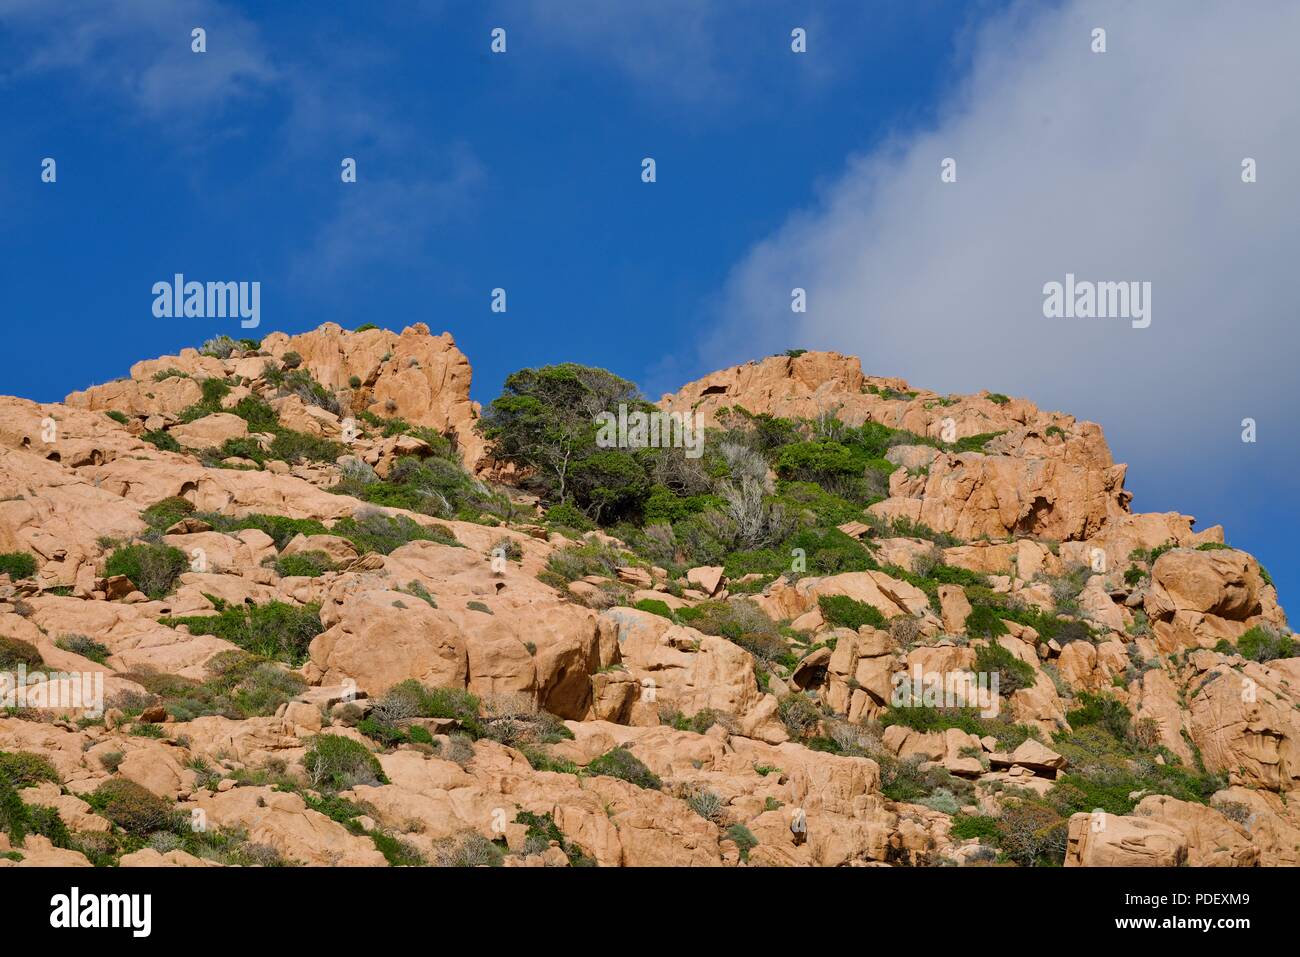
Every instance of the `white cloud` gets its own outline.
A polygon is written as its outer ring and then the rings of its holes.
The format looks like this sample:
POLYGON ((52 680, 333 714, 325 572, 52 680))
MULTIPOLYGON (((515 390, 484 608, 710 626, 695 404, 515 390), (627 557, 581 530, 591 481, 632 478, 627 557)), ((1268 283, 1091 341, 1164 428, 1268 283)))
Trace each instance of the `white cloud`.
POLYGON ((1169 469, 1200 467, 1208 458, 1236 452, 1226 469, 1247 470, 1239 423, 1247 415, 1261 420, 1261 453, 1268 430, 1275 461, 1285 462, 1300 433, 1294 421, 1297 332, 1295 252, 1300 220, 1300 105, 1294 92, 1300 88, 1300 6, 1289 0, 1261 0, 1247 5, 1171 2, 1076 2, 1057 7, 1019 7, 986 26, 977 36, 969 69, 933 128, 907 132, 853 161, 813 208, 794 214, 778 232, 757 244, 731 274, 705 358, 711 367, 794 346, 835 349, 860 355, 868 372, 899 375, 938 391, 992 390, 1013 393, 1102 422, 1114 443, 1148 461, 1164 455, 1169 469), (1094 280, 1145 280, 1153 283, 1153 322, 1141 331, 1120 320, 1044 319, 1042 287, 1068 273, 1094 280), (1258 160, 1259 183, 1243 185, 1239 165, 1247 155, 1258 160), (957 158, 958 182, 946 186, 938 178, 943 157, 957 158), (790 313, 790 289, 808 289, 808 315, 790 313), (1108 53, 1090 52, 1092 28, 1107 29, 1108 53))
POLYGON ((276 82, 278 75, 265 50, 256 27, 238 13, 209 0, 170 0, 163 2, 68 0, 56 4, 41 0, 0 0, 0 21, 21 43, 26 54, 13 66, 14 72, 38 74, 71 70, 89 87, 125 100, 151 118, 172 117, 190 111, 221 108, 232 99, 259 93, 276 82), (191 31, 198 26, 207 31, 207 53, 199 54, 191 51, 191 31))

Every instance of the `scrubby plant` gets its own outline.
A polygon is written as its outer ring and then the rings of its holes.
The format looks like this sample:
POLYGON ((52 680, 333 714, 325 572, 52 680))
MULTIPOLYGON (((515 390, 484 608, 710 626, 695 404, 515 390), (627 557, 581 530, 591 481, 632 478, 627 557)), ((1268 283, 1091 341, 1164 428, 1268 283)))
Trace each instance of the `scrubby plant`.
POLYGON ((304 662, 310 641, 323 630, 318 604, 308 604, 299 606, 277 601, 260 605, 244 605, 221 608, 216 615, 200 616, 165 617, 159 623, 174 627, 185 624, 192 634, 214 635, 229 641, 247 651, 266 658, 281 660, 296 666, 304 662))
POLYGON ((179 813, 172 804, 157 796, 141 785, 127 778, 113 777, 103 782, 86 799, 99 814, 129 833, 140 836, 144 836, 156 831, 173 831, 182 826, 179 813))
POLYGON ((139 590, 152 599, 161 598, 170 592, 178 579, 189 567, 189 561, 184 552, 175 547, 161 544, 138 543, 115 549, 105 562, 105 576, 123 575, 128 578, 139 590))
POLYGON ((589 774, 615 777, 633 784, 641 788, 657 790, 662 787, 662 781, 626 747, 618 746, 593 759, 587 766, 586 770, 589 774))
POLYGON ((359 784, 384 784, 389 783, 379 763, 363 745, 353 739, 331 734, 320 734, 311 739, 303 759, 304 768, 313 787, 334 791, 345 790, 359 784))
POLYGON ((78 634, 66 634, 59 637, 55 643, 58 648, 81 656, 100 664, 104 664, 111 652, 107 646, 84 635, 78 634))
POLYGON ((43 668, 44 664, 42 657, 35 646, 25 640, 0 635, 0 671, 9 671, 16 670, 20 664, 30 670, 43 668))
POLYGON ((832 626, 851 628, 855 630, 864 626, 882 628, 887 624, 884 616, 877 608, 847 596, 839 595, 823 595, 818 598, 818 603, 823 619, 832 626))
POLYGON ((1034 686, 1036 678, 1035 669, 996 641, 991 642, 977 649, 975 667, 978 672, 998 675, 998 694, 1010 695, 1018 690, 1034 686))
POLYGON ((0 553, 0 574, 8 574, 14 580, 30 578, 34 576, 36 569, 35 557, 30 554, 23 552, 0 553))

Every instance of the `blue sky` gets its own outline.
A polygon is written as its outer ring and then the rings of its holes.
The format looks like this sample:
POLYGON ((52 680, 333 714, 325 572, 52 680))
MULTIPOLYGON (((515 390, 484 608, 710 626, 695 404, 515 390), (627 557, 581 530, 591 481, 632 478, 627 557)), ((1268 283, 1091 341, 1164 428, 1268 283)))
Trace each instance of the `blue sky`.
MULTIPOLYGON (((1244 256, 1241 241, 1169 254, 1195 273, 1206 262, 1255 282, 1236 315, 1194 290, 1176 290, 1177 270, 1144 258, 1141 249, 1176 246, 1194 229, 1176 216, 1205 185, 1180 182, 1158 160, 1162 137, 1195 156, 1236 158, 1239 144, 1198 136, 1212 121, 1166 130, 1149 119, 1185 112, 1154 97, 1143 115, 1142 66, 1165 56, 1173 75, 1214 14, 1170 6, 1144 23, 1110 3, 789 2, 701 0, 520 0, 329 5, 316 3, 119 2, 0 0, 0 197, 7 350, 0 391, 45 400, 124 374, 131 363, 237 330, 234 321, 153 318, 151 285, 180 271, 197 280, 260 280, 263 333, 372 322, 397 329, 417 320, 452 334, 473 365, 475 398, 487 403, 515 368, 567 360, 605 366, 638 382, 652 399, 713 368, 794 346, 856 352, 870 373, 898 374, 935 391, 1003 390, 1102 422, 1143 511, 1179 510, 1227 527, 1230 541, 1259 555, 1286 597, 1297 590, 1294 386, 1287 375, 1296 340, 1267 323, 1249 333, 1253 313, 1294 324, 1294 306, 1279 293, 1288 266, 1244 256), (1097 327, 998 326, 998 317, 1035 309, 1039 286, 1076 265, 1157 278, 1156 300, 1186 307, 1159 315, 1145 340, 1097 327), (1030 206, 1011 196, 1032 174, 1007 168, 1045 138, 1017 127, 1008 107, 1060 75, 1079 79, 1056 100, 1096 107, 1059 115, 1084 124, 1069 146, 1091 179, 1046 181, 1030 206), (982 288, 1042 224, 1079 239, 1039 272, 982 288), (906 190, 960 144, 962 198, 937 218, 906 190), (1071 214, 1124 192, 1133 219, 1073 227, 1071 214), (1205 333, 1195 316, 1248 334, 1230 340, 1242 358, 1224 373, 1225 343, 1177 351, 1205 333), (1041 51, 1086 49, 1092 22, 1111 25, 1109 60, 1041 51), (789 286, 808 286, 811 315, 797 324, 787 310, 789 286), (936 302, 929 291, 967 288, 982 299, 936 302), (1259 418, 1259 444, 1239 443, 1241 417, 1259 418), (1137 229, 1144 245, 1112 251, 1113 237, 1137 229), (768 279, 785 284, 783 311, 764 298, 768 279), (342 157, 357 158, 359 183, 340 183, 342 157), (491 28, 507 29, 507 53, 489 54, 491 28), (790 52, 793 26, 808 29, 808 54, 790 52), (190 53, 192 27, 207 29, 208 53, 190 53), (40 160, 57 159, 58 183, 40 183, 40 160), (492 288, 507 289, 508 313, 489 311, 492 288), (658 182, 640 182, 642 157, 656 158, 658 182), (1133 126, 1107 129, 1114 111, 1128 109, 1133 126), (782 275, 789 264, 803 264, 807 278, 782 275)), ((1259 191, 1210 197, 1208 235, 1254 229, 1270 249, 1295 236, 1294 202, 1262 177, 1259 191)), ((1217 34, 1262 85, 1280 79, 1258 37, 1217 34)), ((1295 108, 1263 102, 1271 133, 1295 130, 1295 108)), ((1262 139, 1238 101, 1232 134, 1259 151, 1262 139)), ((1260 30, 1283 33, 1268 17, 1284 8, 1260 3, 1260 30)))

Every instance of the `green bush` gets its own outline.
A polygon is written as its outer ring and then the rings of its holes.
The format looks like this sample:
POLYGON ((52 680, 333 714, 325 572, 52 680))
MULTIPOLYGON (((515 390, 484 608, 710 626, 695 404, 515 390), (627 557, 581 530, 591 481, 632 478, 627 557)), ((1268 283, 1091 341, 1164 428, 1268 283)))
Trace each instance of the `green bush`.
POLYGON ((662 786, 662 781, 642 762, 624 746, 619 746, 608 751, 591 761, 586 767, 589 774, 615 777, 645 789, 659 790, 662 786))
POLYGON ((111 652, 107 646, 84 635, 76 634, 67 634, 58 638, 55 643, 58 648, 81 656, 100 664, 104 664, 111 652))
POLYGON ((593 530, 596 526, 584 513, 570 502, 560 502, 547 509, 545 516, 545 520, 549 526, 559 528, 567 528, 582 532, 593 530))
POLYGON ((246 529, 256 529, 265 533, 273 539, 277 549, 282 549, 299 534, 306 536, 332 534, 331 530, 315 519, 293 519, 284 516, 256 513, 239 517, 230 517, 219 514, 206 513, 196 516, 212 524, 216 530, 224 532, 235 532, 246 529))
POLYGON ((795 740, 805 740, 816 730, 823 716, 816 702, 806 692, 795 692, 783 696, 778 703, 778 715, 795 740))
POLYGON ((949 834, 953 839, 960 840, 979 839, 981 843, 996 844, 1000 837, 1000 832, 996 818, 987 816, 958 814, 953 816, 949 834))
POLYGON ((1261 663, 1276 659, 1300 656, 1300 646, 1291 637, 1271 629, 1256 625, 1247 630, 1238 640, 1235 651, 1247 659, 1261 663))
POLYGON ((672 611, 666 603, 657 599, 643 599, 636 602, 633 606, 635 609, 648 612, 672 620, 673 616, 672 611))
POLYGON ((886 621, 882 613, 875 607, 843 595, 824 595, 819 597, 818 604, 823 618, 827 624, 838 627, 845 627, 856 630, 861 627, 866 626, 881 628, 885 626, 886 621))
POLYGON ((130 422, 130 418, 124 413, 118 410, 108 410, 105 414, 114 421, 120 424, 125 425, 130 422))
POLYGON ((44 664, 42 657, 35 646, 23 640, 0 635, 0 671, 15 671, 20 664, 25 666, 29 671, 42 668, 44 664))
POLYGON ((280 556, 269 563, 280 577, 318 577, 328 571, 334 570, 335 565, 326 553, 319 551, 308 551, 310 552, 280 556))
POLYGON ((1008 696, 1021 689, 1035 686, 1036 673, 1033 667, 1019 658, 995 640, 991 640, 988 644, 977 649, 976 654, 976 670, 989 675, 998 674, 998 693, 1008 696))
POLYGON ((1122 741, 1127 737, 1132 719, 1131 711, 1121 702, 1109 696, 1080 692, 1077 697, 1080 706, 1067 712, 1067 721, 1076 729, 1088 725, 1096 725, 1103 728, 1116 739, 1122 741))
POLYGON ((17 580, 34 577, 36 569, 35 558, 30 554, 22 552, 11 552, 9 553, 0 553, 0 574, 8 574, 13 580, 17 580))
POLYGON ((142 436, 144 440, 152 444, 161 451, 176 452, 181 451, 181 447, 178 441, 168 433, 162 430, 153 430, 145 432, 142 436))
POLYGON ((130 779, 115 777, 101 783, 86 799, 99 814, 129 833, 144 836, 156 831, 175 831, 182 827, 179 815, 174 806, 130 779))
POLYGON ((280 660, 296 666, 305 661, 309 644, 323 629, 319 615, 320 609, 318 604, 295 605, 275 601, 262 605, 246 605, 222 608, 216 615, 202 616, 169 617, 161 618, 159 623, 173 627, 186 624, 191 634, 212 635, 222 638, 249 652, 266 658, 280 660))
POLYGON ((51 782, 62 785, 62 779, 52 764, 43 755, 25 751, 8 752, 0 751, 0 777, 6 780, 17 790, 37 785, 43 782, 51 782))
POLYGON ((346 790, 358 784, 389 784, 378 761, 364 746, 355 740, 337 735, 322 734, 312 738, 302 761, 313 786, 334 791, 346 790))
POLYGON ((969 637, 993 640, 998 636, 1007 634, 1009 631, 998 610, 981 604, 973 605, 965 623, 965 632, 969 637))
POLYGON ((162 531, 194 512, 195 508, 192 503, 182 497, 174 496, 160 500, 143 510, 140 517, 152 528, 162 531))
POLYGON ((116 549, 108 558, 105 565, 105 576, 125 575, 142 592, 152 599, 162 598, 171 591, 177 580, 189 567, 188 559, 180 549, 168 545, 139 543, 116 549))
POLYGON ((335 524, 332 533, 347 538, 362 552, 376 552, 386 555, 398 548, 413 541, 432 541, 447 545, 460 545, 455 536, 446 526, 424 526, 404 515, 390 517, 378 512, 356 517, 344 518, 335 524))
POLYGON ((725 832, 726 838, 734 842, 738 847, 742 861, 748 861, 749 853, 759 845, 759 841, 752 831, 743 824, 736 823, 730 826, 725 832))

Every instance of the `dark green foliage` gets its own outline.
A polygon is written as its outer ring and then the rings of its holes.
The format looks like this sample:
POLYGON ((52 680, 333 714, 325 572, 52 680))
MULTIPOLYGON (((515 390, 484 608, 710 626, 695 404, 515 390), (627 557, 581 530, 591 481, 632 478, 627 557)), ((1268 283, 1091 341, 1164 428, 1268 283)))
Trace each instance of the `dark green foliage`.
POLYGON ((341 533, 334 532, 315 519, 294 519, 283 516, 256 513, 239 517, 232 517, 214 513, 203 513, 195 516, 213 525, 214 529, 223 532, 235 532, 245 529, 258 529, 272 538, 277 548, 282 549, 297 535, 309 536, 341 533))
POLYGON ((743 824, 736 823, 730 826, 725 832, 725 836, 736 844, 739 850, 742 861, 748 861, 750 851, 759 845, 759 841, 752 831, 743 824))
POLYGON ((271 562, 271 567, 282 577, 318 577, 328 571, 335 570, 334 562, 322 551, 309 551, 309 552, 280 556, 271 562))
POLYGON ((639 610, 649 612, 671 620, 673 617, 672 611, 666 603, 657 599, 643 599, 634 603, 633 607, 639 610))
POLYGON ((152 444, 161 451, 178 452, 182 449, 179 442, 169 434, 162 430, 146 431, 141 437, 146 441, 152 444))
POLYGON ((155 795, 146 788, 127 778, 115 777, 103 782, 86 799, 99 814, 129 833, 144 837, 155 831, 175 831, 184 826, 174 805, 155 795))
POLYGON ((378 512, 374 512, 354 517, 344 518, 335 524, 332 533, 348 539, 362 552, 376 552, 386 555, 411 541, 432 541, 447 545, 460 545, 453 533, 444 526, 435 525, 429 526, 421 525, 406 515, 388 516, 378 512))
POLYGON ((882 613, 873 606, 842 595, 823 595, 817 600, 823 618, 828 624, 838 627, 847 627, 855 630, 863 626, 880 628, 885 626, 886 621, 882 613))
POLYGON ((376 830, 369 833, 370 839, 392 867, 413 867, 422 866, 426 863, 422 855, 416 847, 409 842, 388 834, 376 830))
POLYGON ((610 750, 591 761, 586 769, 589 774, 615 777, 629 782, 641 788, 659 790, 662 786, 662 781, 625 747, 621 746, 610 750))
POLYGON ((950 728, 956 728, 978 737, 991 736, 998 740, 1000 750, 1012 751, 1030 737, 1038 738, 1038 733, 1030 726, 1013 724, 1000 718, 983 718, 975 708, 938 708, 917 704, 908 706, 890 708, 881 718, 881 726, 901 725, 923 733, 941 732, 950 728))
POLYGON ((335 791, 346 790, 357 784, 387 784, 388 780, 377 760, 364 746, 355 740, 337 735, 323 734, 312 737, 302 763, 315 787, 335 791))
POLYGON ((76 634, 69 634, 59 637, 56 641, 56 647, 81 656, 100 664, 104 664, 111 652, 107 646, 84 635, 76 634))
POLYGON ((151 528, 162 531, 194 512, 195 508, 192 503, 181 497, 174 496, 163 499, 149 506, 141 512, 141 517, 151 528))
POLYGON ((657 455, 651 450, 603 448, 597 444, 600 411, 617 415, 621 403, 631 412, 651 410, 634 385, 604 370, 568 363, 518 371, 507 378, 503 393, 485 409, 479 428, 494 445, 494 453, 499 460, 513 463, 529 476, 525 483, 550 503, 571 502, 598 521, 613 521, 625 515, 638 513, 651 485, 646 465, 657 455))
POLYGON ((1009 696, 1017 690, 1033 686, 1035 682, 1035 671, 1033 667, 1017 657, 1010 651, 992 639, 988 644, 979 648, 976 653, 976 671, 991 675, 995 673, 999 676, 998 693, 1009 696))
POLYGON ((515 823, 527 825, 527 829, 524 850, 525 854, 541 853, 548 849, 553 842, 557 843, 567 856, 571 866, 594 866, 594 861, 586 856, 581 849, 569 841, 555 822, 551 813, 536 814, 528 811, 520 811, 516 816, 515 823))
POLYGON ((179 548, 160 544, 137 543, 114 550, 105 562, 105 576, 124 575, 141 591, 153 600, 163 597, 171 591, 177 580, 189 567, 188 558, 179 548))
POLYGON ((37 785, 43 782, 63 783, 60 776, 52 764, 43 756, 34 752, 20 751, 10 752, 0 751, 0 777, 7 781, 17 790, 37 785))
POLYGON ((0 553, 0 574, 7 574, 14 580, 29 578, 34 576, 36 569, 35 557, 25 552, 10 552, 8 553, 0 553))
POLYGON ((1300 656, 1300 645, 1291 637, 1274 630, 1257 625, 1247 630, 1237 641, 1236 652, 1249 660, 1260 662, 1265 662, 1282 658, 1290 658, 1300 656))
POLYGON ((571 503, 566 502, 553 505, 546 510, 545 521, 552 527, 573 529, 580 532, 593 530, 596 526, 583 512, 571 503))
POLYGON ((506 497, 491 490, 468 473, 448 448, 448 457, 431 457, 422 459, 407 456, 399 460, 382 480, 372 473, 348 473, 331 491, 352 496, 380 506, 404 509, 432 516, 477 521, 483 516, 508 517, 512 509, 506 497))
POLYGON ((978 816, 959 814, 953 816, 950 831, 951 837, 957 840, 979 839, 982 843, 993 844, 997 843, 1000 834, 996 817, 978 816))
POLYGON ((21 664, 29 670, 39 669, 44 666, 44 662, 35 646, 23 640, 0 635, 0 671, 14 671, 21 664))
POLYGON ((1103 728, 1116 739, 1122 741, 1127 737, 1132 719, 1131 711, 1117 699, 1104 695, 1096 695, 1081 691, 1077 697, 1080 706, 1067 712, 1067 721, 1076 729, 1088 725, 1096 725, 1103 728))
POLYGON ((275 601, 262 605, 245 605, 223 608, 217 615, 164 618, 159 622, 169 626, 186 625, 192 634, 214 635, 229 641, 251 653, 297 666, 305 660, 310 641, 323 630, 319 616, 320 608, 315 603, 300 606, 275 601))
POLYGON ((123 412, 116 410, 108 410, 105 414, 114 421, 120 424, 125 425, 130 422, 130 418, 123 412))

